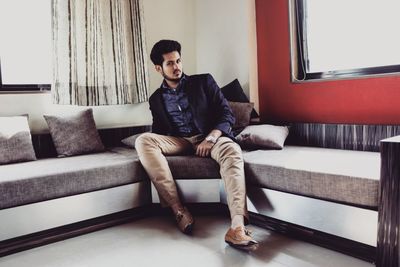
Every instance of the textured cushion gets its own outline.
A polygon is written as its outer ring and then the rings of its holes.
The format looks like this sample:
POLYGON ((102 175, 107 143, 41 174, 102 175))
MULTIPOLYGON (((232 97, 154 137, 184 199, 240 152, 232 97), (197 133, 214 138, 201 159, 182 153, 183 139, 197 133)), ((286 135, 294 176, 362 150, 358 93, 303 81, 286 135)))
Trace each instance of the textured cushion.
POLYGON ((245 169, 247 182, 263 187, 292 193, 363 206, 373 207, 377 207, 378 203, 378 194, 380 171, 380 154, 376 152, 353 151, 347 150, 320 148, 293 146, 285 146, 283 150, 260 150, 244 153, 245 169))
POLYGON ((147 179, 147 176, 138 159, 136 151, 128 148, 115 148, 109 151, 100 153, 72 157, 43 159, 31 162, 4 165, 0 167, 0 209, 10 207, 41 201, 77 194, 133 183, 147 179))
MULTIPOLYGON (((219 166, 213 159, 200 157, 193 155, 185 155, 183 156, 177 155, 175 156, 166 156, 168 164, 175 179, 201 179, 220 178, 219 170, 219 166)), ((142 134, 140 133, 124 139, 120 141, 129 147, 134 148, 136 138, 142 134)))
MULTIPOLYGON (((243 90, 238 80, 236 79, 230 83, 221 88, 221 90, 224 96, 228 101, 235 102, 240 102, 244 103, 249 102, 249 100, 243 90)), ((252 109, 251 116, 251 118, 257 118, 259 117, 257 113, 254 109, 252 109)))
POLYGON ((92 109, 88 109, 71 116, 65 117, 43 115, 47 123, 58 155, 61 156, 69 156, 104 151, 104 146, 101 141, 100 137, 96 128, 92 109))
POLYGON ((31 136, 27 116, 13 116, 11 117, 0 117, 0 164, 4 164, 8 163, 28 161, 36 160, 36 156, 33 148, 31 136))
POLYGON ((287 136, 289 132, 288 127, 284 126, 277 126, 264 124, 262 125, 251 125, 246 127, 236 138, 240 145, 247 148, 265 148, 282 149, 287 136))
POLYGON ((228 102, 231 109, 235 118, 235 123, 232 128, 235 135, 240 132, 247 126, 248 126, 250 122, 251 114, 254 104, 252 103, 231 102, 228 102))
MULTIPOLYGON (((145 180, 148 176, 140 163, 136 150, 127 148, 119 147, 106 152, 72 157, 43 159, 33 162, 20 163, 1 166, 0 173, 0 209, 22 205, 62 197, 104 189, 145 180)), ((168 156, 167 159, 173 175, 177 179, 215 179, 220 177, 218 164, 210 158, 204 158, 193 156, 168 156)))

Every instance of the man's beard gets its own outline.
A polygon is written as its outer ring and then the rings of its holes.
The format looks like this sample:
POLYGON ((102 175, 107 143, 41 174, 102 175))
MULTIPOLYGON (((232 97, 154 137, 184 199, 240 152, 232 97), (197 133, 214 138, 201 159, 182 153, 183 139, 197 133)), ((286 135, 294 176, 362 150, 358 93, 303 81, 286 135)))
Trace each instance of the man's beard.
POLYGON ((164 71, 163 70, 162 74, 165 80, 167 80, 173 82, 180 82, 181 78, 182 80, 183 74, 182 72, 182 75, 178 78, 172 78, 166 75, 164 71))

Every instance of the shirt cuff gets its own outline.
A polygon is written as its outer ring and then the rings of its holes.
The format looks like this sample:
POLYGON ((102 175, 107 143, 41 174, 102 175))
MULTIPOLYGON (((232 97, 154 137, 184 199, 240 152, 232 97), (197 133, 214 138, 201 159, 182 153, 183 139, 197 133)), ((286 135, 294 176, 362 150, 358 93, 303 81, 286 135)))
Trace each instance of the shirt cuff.
POLYGON ((218 124, 213 128, 219 130, 223 133, 223 134, 228 135, 231 133, 232 127, 231 129, 231 124, 228 122, 223 122, 218 124))

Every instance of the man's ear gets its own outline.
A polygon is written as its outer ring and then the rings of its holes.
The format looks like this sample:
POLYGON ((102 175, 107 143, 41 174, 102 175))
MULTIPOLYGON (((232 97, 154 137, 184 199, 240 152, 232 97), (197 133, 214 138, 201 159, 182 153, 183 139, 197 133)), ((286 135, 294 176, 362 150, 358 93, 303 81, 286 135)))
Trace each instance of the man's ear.
POLYGON ((162 66, 160 65, 155 65, 155 70, 160 73, 162 72, 162 66))

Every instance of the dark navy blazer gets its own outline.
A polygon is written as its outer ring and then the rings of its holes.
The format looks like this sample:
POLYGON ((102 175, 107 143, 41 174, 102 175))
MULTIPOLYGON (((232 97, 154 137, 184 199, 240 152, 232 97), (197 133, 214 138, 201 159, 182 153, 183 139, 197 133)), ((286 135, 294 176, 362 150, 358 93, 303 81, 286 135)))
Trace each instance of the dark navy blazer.
MULTIPOLYGON (((206 135, 213 129, 220 129, 223 135, 234 139, 232 132, 232 125, 234 124, 235 120, 227 101, 213 78, 210 74, 202 74, 187 76, 187 80, 183 89, 188 97, 190 107, 192 111, 194 123, 200 133, 206 135)), ((151 112, 153 117, 152 132, 159 134, 166 135, 179 136, 170 120, 165 107, 162 95, 163 88, 159 88, 150 96, 149 103, 151 112)))

